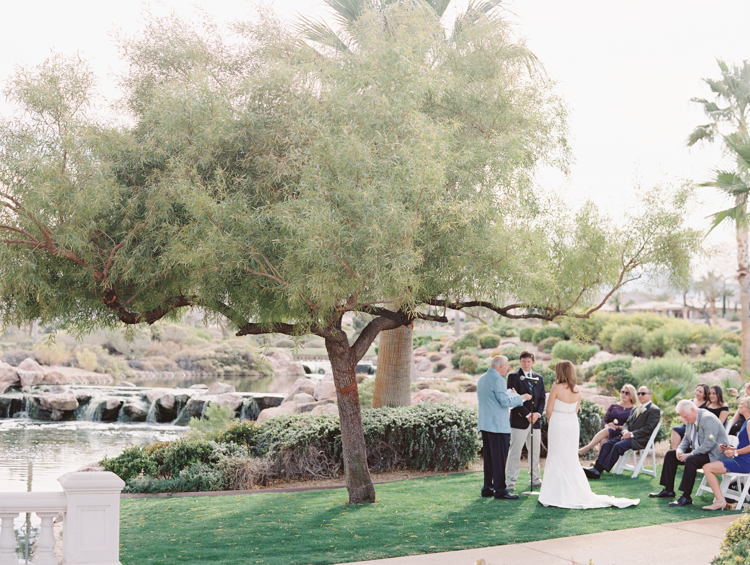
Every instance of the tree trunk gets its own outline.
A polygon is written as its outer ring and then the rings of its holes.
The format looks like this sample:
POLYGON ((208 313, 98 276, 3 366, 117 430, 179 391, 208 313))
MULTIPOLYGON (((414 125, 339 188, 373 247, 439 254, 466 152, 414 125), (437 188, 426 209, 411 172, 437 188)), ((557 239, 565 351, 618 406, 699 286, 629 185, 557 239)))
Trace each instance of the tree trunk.
POLYGON ((325 338, 325 343, 331 365, 338 401, 346 486, 349 494, 349 503, 375 503, 375 491, 368 468, 358 391, 355 376, 355 372, 357 360, 344 333, 339 332, 325 338))
POLYGON ((740 302, 742 350, 741 355, 741 373, 744 375, 750 373, 750 251, 748 248, 748 230, 747 226, 738 225, 737 230, 738 274, 738 280, 740 288, 740 302))
POLYGON ((413 359, 413 328, 406 326, 402 326, 395 329, 381 332, 378 350, 378 359, 374 386, 372 406, 376 408, 383 406, 409 406, 411 402, 411 374, 413 359))

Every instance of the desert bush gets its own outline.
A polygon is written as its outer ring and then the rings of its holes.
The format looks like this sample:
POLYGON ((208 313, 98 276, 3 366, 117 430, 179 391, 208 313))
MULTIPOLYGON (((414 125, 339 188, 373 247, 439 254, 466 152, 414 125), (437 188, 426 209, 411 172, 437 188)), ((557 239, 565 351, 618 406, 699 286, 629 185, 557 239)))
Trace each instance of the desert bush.
POLYGON ((37 360, 36 355, 34 351, 26 349, 13 349, 6 352, 2 355, 2 361, 9 364, 13 366, 17 366, 27 358, 32 358, 30 359, 37 360))
POLYGON ((556 344, 561 341, 561 338, 554 336, 549 337, 545 338, 538 343, 537 346, 539 350, 546 353, 550 353, 555 345, 556 344))
POLYGON ((472 348, 477 348, 479 345, 479 340, 476 334, 472 333, 468 333, 453 342, 452 347, 453 352, 456 352, 472 348))
POLYGON ((253 489, 259 486, 264 486, 268 485, 270 481, 277 477, 272 471, 270 462, 266 459, 246 457, 244 458, 224 458, 218 463, 217 468, 221 471, 222 475, 223 490, 246 490, 253 489))
POLYGON ((145 356, 151 347, 152 343, 150 332, 130 328, 126 329, 117 329, 104 331, 101 335, 101 338, 94 343, 102 346, 111 353, 117 353, 129 359, 145 356))
POLYGON ((663 386, 671 384, 685 386, 688 390, 694 384, 695 368, 686 360, 682 358, 660 358, 634 364, 631 368, 634 379, 641 385, 645 385, 652 388, 656 386, 663 386))
POLYGON ((87 347, 83 347, 77 351, 75 355, 78 367, 90 371, 96 371, 98 367, 98 362, 96 353, 92 351, 87 347))
POLYGON ((430 343, 426 346, 428 351, 433 352, 438 352, 441 350, 442 346, 441 342, 433 342, 431 343, 430 343))
POLYGON ((596 373, 596 380, 597 386, 608 394, 614 396, 619 396, 619 391, 623 385, 629 383, 638 388, 640 381, 634 376, 629 368, 618 366, 611 366, 596 373))
POLYGON ((124 482, 142 475, 151 476, 155 476, 158 471, 157 461, 153 456, 139 447, 135 446, 126 449, 118 456, 114 458, 105 457, 100 463, 104 471, 112 472, 119 476, 124 482))
POLYGON ((191 328, 177 324, 171 323, 158 323, 151 326, 152 340, 164 342, 173 342, 180 345, 196 346, 197 345, 205 345, 206 340, 199 337, 191 328))
POLYGON ((232 339, 209 345, 202 348, 183 351, 176 356, 175 361, 181 369, 189 371, 199 371, 217 375, 250 374, 273 375, 271 364, 259 352, 256 346, 249 340, 237 339, 232 339))
POLYGON ((432 336, 426 335, 420 336, 413 336, 413 348, 417 349, 416 348, 429 345, 433 340, 432 336))
POLYGON ((750 562, 750 514, 743 514, 741 517, 731 523, 727 529, 720 550, 720 554, 712 560, 712 565, 730 565, 745 564, 750 562))
POLYGON ((684 353, 692 341, 690 335, 689 328, 681 324, 670 324, 670 325, 659 328, 650 333, 644 341, 644 354, 650 356, 664 356, 668 351, 673 350, 684 353))
POLYGON ((606 361, 588 368, 586 370, 584 377, 588 379, 603 371, 612 367, 620 367, 630 369, 632 362, 632 356, 627 356, 622 358, 606 361))
POLYGON ((273 342, 273 346, 275 347, 289 349, 294 348, 295 344, 294 340, 286 338, 279 338, 273 342))
POLYGON ((502 352, 501 354, 507 357, 509 361, 519 360, 520 354, 523 350, 519 346, 515 345, 508 345, 501 348, 502 352))
POLYGON ((514 337, 519 335, 519 331, 515 326, 509 319, 505 318, 501 318, 500 320, 494 323, 490 326, 493 333, 499 336, 504 337, 514 337))
POLYGON ((360 405, 363 408, 371 408, 372 406, 373 395, 374 391, 375 377, 373 376, 363 380, 362 382, 358 384, 358 390, 360 405))
POLYGON ((721 368, 721 364, 715 361, 707 359, 695 359, 690 361, 690 363, 694 368, 696 373, 705 373, 713 371, 717 369, 721 368))
POLYGON ((531 342, 534 334, 538 329, 537 327, 525 327, 520 330, 519 335, 521 341, 531 342))
POLYGON ((741 354, 740 352, 741 344, 731 341, 725 341, 725 340, 717 343, 722 349, 725 353, 731 355, 736 356, 740 356, 741 354))
POLYGON ((533 335, 531 341, 536 345, 540 343, 544 339, 550 337, 558 337, 559 339, 563 339, 566 337, 565 332, 561 327, 557 326, 548 325, 536 330, 533 335))
POLYGON ((641 356, 643 352, 644 341, 647 334, 646 330, 637 325, 627 325, 621 327, 613 334, 610 342, 610 346, 613 352, 618 353, 626 353, 641 356))
POLYGON ((45 340, 36 343, 33 348, 36 358, 40 364, 51 366, 54 365, 62 365, 68 361, 72 355, 70 350, 64 344, 53 341, 45 340))
POLYGON ((563 318, 559 323, 569 338, 574 339, 580 342, 589 343, 597 341, 601 332, 605 325, 609 322, 613 315, 599 312, 595 312, 588 318, 563 318))
POLYGON ((145 476, 131 479, 126 482, 123 492, 128 493, 154 493, 203 492, 218 491, 223 489, 224 475, 221 469, 211 465, 196 463, 182 470, 175 477, 159 478, 145 476))
POLYGON ((491 349, 495 348, 499 345, 500 341, 500 336, 493 334, 482 335, 479 339, 479 344, 481 348, 486 349, 491 349))
POLYGON ((551 351, 551 358, 561 360, 567 360, 577 364, 588 360, 601 349, 596 345, 577 343, 570 341, 560 341, 554 345, 551 351))
POLYGON ((454 382, 470 382, 474 380, 471 376, 464 373, 454 375, 450 377, 450 380, 454 382))
POLYGON ((478 357, 474 355, 464 355, 460 358, 458 367, 461 371, 472 374, 476 372, 479 362, 478 357))
POLYGON ((554 364, 550 364, 546 366, 534 366, 534 371, 538 372, 542 376, 546 391, 549 391, 553 385, 555 381, 556 376, 554 368, 554 364))
POLYGON ((210 402, 205 410, 204 417, 200 418, 192 417, 188 424, 190 429, 186 437, 193 438, 203 438, 217 441, 223 432, 227 430, 234 418, 234 410, 229 406, 223 406, 210 402))
MULTIPOLYGON (((167 476, 177 476, 180 471, 198 463, 208 464, 218 462, 222 454, 221 448, 217 442, 203 439, 181 438, 170 443, 160 450, 160 454, 163 459, 163 463, 159 470, 159 474, 167 476)), ((235 445, 233 444, 222 444, 225 445, 235 445)))

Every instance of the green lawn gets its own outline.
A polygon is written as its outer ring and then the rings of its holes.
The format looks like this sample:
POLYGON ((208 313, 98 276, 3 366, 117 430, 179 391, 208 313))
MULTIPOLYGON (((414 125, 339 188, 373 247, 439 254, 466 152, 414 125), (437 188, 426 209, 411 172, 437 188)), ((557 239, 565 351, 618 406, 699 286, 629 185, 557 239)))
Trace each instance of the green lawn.
POLYGON ((568 510, 542 507, 535 497, 521 495, 519 501, 498 501, 479 497, 482 478, 479 472, 433 477, 428 477, 376 486, 377 504, 349 506, 344 489, 228 496, 157 499, 123 499, 121 509, 121 562, 125 565, 153 563, 182 564, 328 564, 532 541, 709 517, 718 514, 703 512, 699 506, 711 503, 713 497, 694 498, 694 506, 680 509, 668 508, 667 501, 647 498, 648 493, 659 489, 656 479, 642 475, 633 481, 628 473, 619 477, 610 475, 591 483, 596 493, 642 499, 639 506, 623 509, 568 510))

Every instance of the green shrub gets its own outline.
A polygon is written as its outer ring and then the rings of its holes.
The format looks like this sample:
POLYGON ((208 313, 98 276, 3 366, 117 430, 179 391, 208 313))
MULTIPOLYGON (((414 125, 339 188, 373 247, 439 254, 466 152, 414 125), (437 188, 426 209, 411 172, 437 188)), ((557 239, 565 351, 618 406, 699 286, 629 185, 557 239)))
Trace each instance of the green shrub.
POLYGON ((614 396, 619 396, 619 391, 623 385, 629 383, 638 388, 639 382, 636 377, 632 374, 630 369, 620 366, 612 366, 602 370, 596 374, 596 380, 597 386, 608 394, 614 396))
POLYGON ((257 442, 257 437, 260 432, 260 426, 254 422, 248 421, 241 421, 235 420, 217 437, 216 441, 220 443, 232 443, 244 446, 248 448, 257 442))
POLYGON ((273 371, 269 361, 261 355, 257 347, 252 341, 239 338, 210 344, 198 349, 184 350, 176 356, 175 361, 180 368, 187 371, 196 371, 220 375, 272 375, 273 371))
POLYGON ((550 353, 555 345, 556 344, 561 341, 561 338, 554 336, 549 337, 545 338, 538 343, 537 346, 539 350, 546 353, 550 353))
POLYGON ((696 373, 705 373, 713 371, 717 369, 721 368, 721 366, 718 362, 707 359, 696 359, 689 362, 694 368, 696 373))
POLYGON ((360 405, 363 408, 372 408, 372 403, 374 391, 375 377, 371 377, 367 378, 358 384, 358 390, 360 405))
POLYGON ((620 328, 613 334, 610 342, 610 346, 613 352, 618 353, 626 353, 641 356, 643 352, 644 343, 647 333, 642 327, 635 325, 627 325, 620 328))
POLYGON ((441 342, 433 342, 426 346, 428 351, 432 352, 436 352, 440 351, 442 345, 441 342))
POLYGON ((561 327, 557 326, 547 325, 535 331, 532 337, 532 342, 536 345, 540 343, 544 339, 550 337, 558 337, 559 339, 563 339, 566 337, 565 332, 561 327))
POLYGON ((510 361, 518 360, 522 351, 523 351, 519 346, 513 345, 507 345, 502 348, 502 354, 510 361))
POLYGON ((717 341, 717 345, 721 346, 725 353, 730 355, 737 356, 741 356, 741 337, 735 334, 726 333, 717 341))
POLYGON ((154 457, 144 451, 139 447, 135 446, 126 449, 118 456, 114 458, 105 457, 100 463, 104 471, 112 472, 119 476, 122 480, 127 481, 137 477, 142 474, 146 476, 155 476, 158 470, 157 462, 154 457))
POLYGON ((170 476, 177 476, 180 471, 198 463, 216 463, 221 456, 221 451, 217 442, 207 440, 181 438, 170 443, 160 452, 164 462, 159 470, 159 474, 170 476))
POLYGON ((499 345, 500 341, 500 336, 492 334, 482 335, 479 339, 479 344, 481 348, 486 349, 494 349, 499 345))
POLYGON ((490 366, 490 359, 483 359, 485 360, 480 360, 476 368, 472 374, 476 375, 480 375, 485 373, 489 370, 490 366))
POLYGON ((479 340, 476 334, 472 333, 468 333, 453 342, 452 347, 453 352, 457 352, 463 350, 479 347, 479 340))
POLYGON ((464 355, 460 357, 458 369, 464 372, 474 374, 477 368, 479 361, 476 355, 464 355))
POLYGON ((577 364, 588 360, 596 354, 600 349, 597 345, 577 343, 570 341, 560 341, 554 345, 551 351, 551 355, 552 359, 567 360, 577 364))
POLYGON ((514 337, 519 335, 518 329, 514 326, 512 322, 506 318, 501 318, 501 320, 491 325, 491 329, 493 333, 499 336, 504 337, 514 337))
POLYGON ((569 338, 580 342, 589 343, 597 341, 602 330, 612 317, 612 314, 595 312, 588 318, 563 318, 559 323, 569 338))
POLYGON ((33 347, 36 358, 40 364, 52 366, 55 365, 62 365, 71 357, 71 353, 65 345, 61 343, 50 341, 45 339, 36 343, 33 347))
POLYGON ((712 560, 712 565, 730 565, 745 564, 750 562, 750 514, 744 514, 732 522, 727 529, 720 550, 720 554, 712 560))
POLYGON ((519 335, 521 341, 531 342, 534 334, 539 328, 533 327, 525 327, 520 330, 519 335))
POLYGON ((630 369, 632 362, 632 356, 627 356, 625 357, 603 362, 586 369, 584 377, 588 379, 607 369, 614 367, 619 367, 627 369, 630 369))
POLYGON ((546 391, 549 391, 555 382, 556 376, 554 368, 551 364, 546 366, 535 366, 534 369, 537 372, 542 375, 546 391))
POLYGON ((96 371, 98 364, 97 357, 96 353, 92 351, 89 348, 85 347, 75 353, 78 367, 90 371, 96 371))
POLYGON ((673 350, 684 353, 692 342, 690 335, 690 328, 683 324, 675 324, 673 323, 653 331, 647 337, 644 343, 644 354, 648 356, 664 356, 668 351, 673 350))
POLYGON ((492 332, 491 328, 487 325, 486 324, 482 324, 477 328, 472 331, 472 333, 479 337, 486 334, 492 333, 492 332))
POLYGON ((432 336, 426 335, 420 336, 413 336, 413 346, 415 349, 422 346, 426 346, 430 344, 433 340, 432 336))
POLYGON ((231 406, 221 406, 215 403, 209 403, 202 418, 191 418, 188 424, 190 428, 187 436, 196 438, 204 436, 208 439, 214 440, 227 429, 234 418, 235 413, 231 406))
POLYGON ((143 477, 127 480, 123 493, 154 493, 203 492, 218 491, 223 489, 223 472, 214 466, 198 463, 190 466, 179 472, 177 476, 166 478, 143 477))
POLYGON ((671 385, 685 386, 687 390, 694 384, 695 368, 686 359, 659 358, 661 359, 653 359, 640 363, 633 364, 631 368, 634 379, 641 385, 645 385, 650 387, 671 385))

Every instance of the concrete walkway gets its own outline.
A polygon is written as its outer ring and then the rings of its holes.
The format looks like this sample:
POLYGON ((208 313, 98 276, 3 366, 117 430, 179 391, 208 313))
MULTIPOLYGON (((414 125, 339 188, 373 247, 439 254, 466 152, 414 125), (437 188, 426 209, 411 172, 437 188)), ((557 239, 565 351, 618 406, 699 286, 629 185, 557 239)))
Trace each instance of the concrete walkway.
POLYGON ((479 559, 484 559, 487 565, 590 565, 638 565, 709 565, 714 557, 718 555, 724 534, 729 525, 743 514, 738 513, 718 517, 564 538, 559 538, 521 544, 490 547, 450 552, 357 562, 348 565, 475 565, 479 559))

